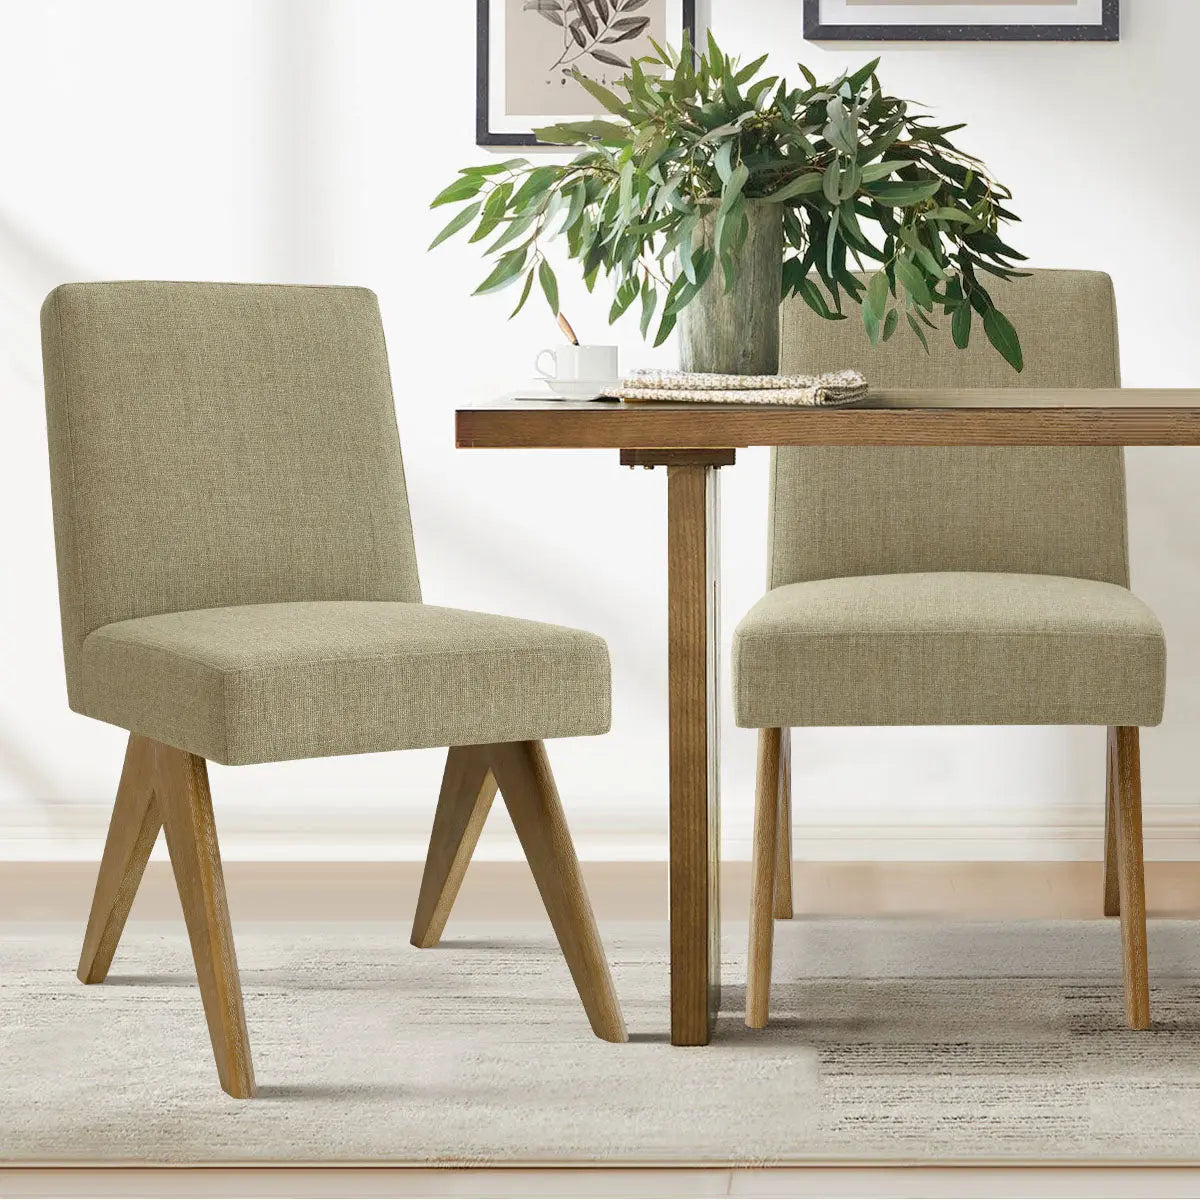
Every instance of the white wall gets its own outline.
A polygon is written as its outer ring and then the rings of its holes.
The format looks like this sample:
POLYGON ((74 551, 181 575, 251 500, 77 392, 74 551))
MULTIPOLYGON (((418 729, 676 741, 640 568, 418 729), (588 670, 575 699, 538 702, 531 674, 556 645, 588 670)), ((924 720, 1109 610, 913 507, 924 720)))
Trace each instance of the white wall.
MULTIPOLYGON (((123 735, 67 711, 61 669, 37 329, 39 300, 59 280, 138 277, 365 283, 379 291, 387 324, 426 598, 590 627, 610 639, 616 680, 612 735, 551 747, 583 855, 660 856, 664 849, 666 788, 664 474, 619 470, 614 452, 455 452, 452 408, 527 380, 534 351, 556 339, 553 324, 538 303, 508 325, 512 298, 469 299, 482 267, 466 245, 423 252, 445 215, 425 206, 456 168, 484 156, 473 145, 475 0, 0 0, 0 542, 0 857, 94 856, 119 768, 123 735)), ((1192 99, 1200 8, 1188 0, 1127 3, 1120 45, 973 44, 883 47, 884 85, 971 126, 960 138, 1013 187, 1025 223, 1012 239, 1038 264, 1103 268, 1117 279, 1128 385, 1200 385, 1194 277, 1200 258, 1200 170, 1192 99)), ((836 857, 1094 857, 1102 818, 1102 740, 1097 730, 843 730, 795 736, 798 850, 836 857)), ((1143 739, 1149 851, 1163 857, 1200 855, 1196 786, 1200 708, 1200 627, 1194 617, 1200 561, 1199 478, 1195 450, 1134 450, 1129 456, 1134 585, 1162 615, 1170 643, 1168 721, 1143 739)), ((212 772, 227 857, 417 855, 440 776, 438 754, 418 753, 212 772)), ((748 452, 723 476, 726 632, 757 596, 764 574, 765 452, 748 452)), ((801 41, 801 0, 712 0, 710 13, 723 42, 750 57, 770 47, 778 70, 802 56, 820 75, 866 60, 870 47, 823 49, 801 41)), ((729 853, 747 854, 754 738, 725 721, 724 828, 729 853)), ((607 302, 566 285, 563 302, 584 339, 604 340, 607 302)), ((627 366, 652 361, 632 327, 618 327, 627 366)), ((484 853, 510 854, 501 819, 484 835, 484 853)))

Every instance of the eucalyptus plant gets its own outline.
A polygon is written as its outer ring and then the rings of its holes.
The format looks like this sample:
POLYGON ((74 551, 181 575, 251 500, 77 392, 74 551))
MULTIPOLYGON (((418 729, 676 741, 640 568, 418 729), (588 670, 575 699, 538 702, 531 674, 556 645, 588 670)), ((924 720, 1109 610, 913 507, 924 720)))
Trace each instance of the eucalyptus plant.
MULTIPOLYGON (((524 158, 466 167, 432 204, 464 204, 429 248, 474 225, 469 241, 483 243, 495 264, 475 294, 488 294, 522 282, 515 315, 528 300, 536 279, 552 311, 558 311, 558 282, 543 246, 562 237, 590 292, 602 271, 615 285, 610 323, 638 303, 643 338, 658 319, 653 344, 660 345, 715 270, 729 289, 748 230, 747 204, 777 204, 784 227, 783 297, 798 295, 824 319, 845 320, 846 301, 858 305, 872 345, 892 338, 903 318, 924 346, 939 314, 949 318, 954 344, 965 349, 977 319, 990 343, 1018 371, 1024 363, 1017 333, 992 300, 981 276, 1015 278, 1021 255, 1000 238, 1000 222, 1020 220, 1006 206, 1012 194, 989 175, 984 165, 948 140, 962 125, 938 125, 909 102, 883 94, 876 72, 879 59, 823 85, 801 64, 802 88, 762 72, 766 55, 746 64, 724 53, 709 33, 705 52, 654 45, 655 55, 634 60, 614 91, 574 70, 574 77, 612 116, 537 129, 540 142, 581 148, 566 164, 532 163, 524 158)), ((595 0, 565 0, 584 9, 595 0)))

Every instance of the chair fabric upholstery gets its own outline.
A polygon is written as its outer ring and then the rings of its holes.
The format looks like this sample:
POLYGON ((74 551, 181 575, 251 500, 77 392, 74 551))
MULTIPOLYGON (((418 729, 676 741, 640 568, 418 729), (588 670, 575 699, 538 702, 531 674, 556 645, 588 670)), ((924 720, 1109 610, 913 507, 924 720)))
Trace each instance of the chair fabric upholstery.
POLYGON ((44 368, 66 677, 71 708, 219 762, 244 762, 416 746, 474 743, 604 732, 609 722, 608 654, 600 639, 561 628, 422 606, 386 349, 376 298, 368 289, 208 283, 117 282, 61 285, 48 296, 42 311, 44 368))
POLYGON ((268 762, 336 754, 538 739, 604 733, 610 723, 609 662, 605 641, 591 634, 542 623, 415 603, 356 601, 326 601, 222 607, 144 617, 105 626, 89 635, 83 649, 85 699, 91 715, 223 764, 268 762))
MULTIPOLYGON (((1058 447, 789 447, 776 450, 772 457, 768 586, 837 576, 901 572, 982 570, 1065 575, 1128 585, 1123 451, 1119 448, 1058 447)), ((1120 383, 1114 298, 1110 278, 1093 272, 1039 271, 1027 278, 989 288, 1022 338, 1026 366, 1019 375, 989 346, 977 322, 967 351, 956 350, 946 328, 930 340, 931 354, 903 330, 881 347, 870 347, 860 320, 824 322, 800 300, 782 306, 782 370, 797 373, 853 366, 862 370, 873 387, 1117 387, 1120 383)))
MULTIPOLYGON (((1164 690, 1162 630, 1147 609, 1129 593, 1124 466, 1120 448, 992 447, 805 447, 774 450, 770 470, 768 592, 735 633, 733 660, 735 715, 740 726, 1011 723, 1156 724, 1161 717, 1164 690), (1053 621, 1048 608, 1057 602, 1070 609, 1053 621), (1088 581, 1121 590, 1082 587, 1088 581)), ((991 349, 977 324, 968 351, 957 351, 945 330, 926 354, 918 342, 899 334, 882 347, 870 348, 860 321, 826 322, 796 299, 782 308, 782 369, 790 373, 858 366, 875 387, 1120 386, 1116 320, 1112 281, 1095 272, 1036 271, 1029 278, 988 286, 1023 338, 1026 368, 1018 375, 991 349)))
POLYGON ((819 725, 1061 724, 1156 725, 1162 718, 1166 643, 1154 612, 1128 590, 1112 583, 1045 575, 980 572, 933 572, 837 578, 786 585, 769 591, 738 625, 734 666, 738 724, 756 728, 819 725))

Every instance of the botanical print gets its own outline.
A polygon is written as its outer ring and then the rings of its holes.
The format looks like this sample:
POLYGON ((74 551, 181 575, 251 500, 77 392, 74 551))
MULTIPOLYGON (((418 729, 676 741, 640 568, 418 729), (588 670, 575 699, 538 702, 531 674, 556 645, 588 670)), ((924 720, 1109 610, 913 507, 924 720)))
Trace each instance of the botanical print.
POLYGON ((598 82, 610 84, 628 71, 631 60, 653 52, 650 39, 664 40, 666 24, 666 0, 506 0, 505 101, 507 112, 535 115, 588 114, 602 111, 596 100, 572 78, 571 72, 577 69, 598 82))

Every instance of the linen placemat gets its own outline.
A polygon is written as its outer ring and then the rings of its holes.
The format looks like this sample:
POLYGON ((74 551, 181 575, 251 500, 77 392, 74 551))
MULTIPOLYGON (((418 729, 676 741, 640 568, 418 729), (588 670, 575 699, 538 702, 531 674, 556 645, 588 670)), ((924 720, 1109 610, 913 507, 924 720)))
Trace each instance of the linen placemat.
POLYGON ((850 370, 814 375, 736 375, 643 369, 636 371, 613 392, 625 401, 673 401, 699 403, 765 404, 811 406, 828 406, 852 403, 865 397, 868 391, 866 380, 859 371, 850 370))

